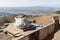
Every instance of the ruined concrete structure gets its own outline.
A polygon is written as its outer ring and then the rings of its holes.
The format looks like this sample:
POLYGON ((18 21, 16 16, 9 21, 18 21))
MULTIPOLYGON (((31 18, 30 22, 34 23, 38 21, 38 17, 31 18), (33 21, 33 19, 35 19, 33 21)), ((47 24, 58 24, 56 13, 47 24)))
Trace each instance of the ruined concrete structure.
POLYGON ((15 27, 13 23, 10 23, 7 28, 3 29, 8 32, 8 36, 9 34, 12 38, 12 40, 43 40, 44 39, 55 30, 55 25, 56 19, 56 15, 44 15, 39 17, 33 18, 29 18, 29 20, 36 20, 36 21, 35 25, 39 25, 40 26, 35 29, 36 30, 24 31, 15 27))

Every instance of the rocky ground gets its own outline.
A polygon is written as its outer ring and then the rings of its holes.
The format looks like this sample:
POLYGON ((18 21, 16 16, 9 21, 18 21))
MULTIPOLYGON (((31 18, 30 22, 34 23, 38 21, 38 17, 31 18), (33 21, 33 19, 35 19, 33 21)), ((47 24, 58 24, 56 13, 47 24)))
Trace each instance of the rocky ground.
POLYGON ((0 40, 12 40, 10 35, 3 33, 5 32, 0 32, 0 40))

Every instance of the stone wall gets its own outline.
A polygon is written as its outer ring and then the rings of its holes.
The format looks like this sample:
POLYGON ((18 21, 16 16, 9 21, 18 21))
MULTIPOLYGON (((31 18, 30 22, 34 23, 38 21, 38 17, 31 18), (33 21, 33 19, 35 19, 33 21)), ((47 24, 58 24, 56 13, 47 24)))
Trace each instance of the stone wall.
POLYGON ((27 36, 21 39, 17 39, 20 40, 29 40, 29 37, 27 36))
POLYGON ((14 39, 14 38, 11 40, 29 40, 29 36, 26 36, 21 38, 19 37, 14 39))

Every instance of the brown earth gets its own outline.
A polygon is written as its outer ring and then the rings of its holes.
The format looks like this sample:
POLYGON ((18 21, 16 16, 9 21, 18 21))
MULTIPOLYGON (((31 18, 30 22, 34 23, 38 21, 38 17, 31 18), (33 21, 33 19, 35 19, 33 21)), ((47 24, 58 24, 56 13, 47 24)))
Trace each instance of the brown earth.
POLYGON ((11 39, 12 37, 11 36, 2 32, 1 34, 0 32, 0 40, 13 40, 11 39))
POLYGON ((30 22, 32 20, 36 20, 36 24, 43 26, 49 24, 49 23, 53 23, 52 18, 52 16, 48 15, 44 15, 40 16, 31 18, 29 18, 30 22))

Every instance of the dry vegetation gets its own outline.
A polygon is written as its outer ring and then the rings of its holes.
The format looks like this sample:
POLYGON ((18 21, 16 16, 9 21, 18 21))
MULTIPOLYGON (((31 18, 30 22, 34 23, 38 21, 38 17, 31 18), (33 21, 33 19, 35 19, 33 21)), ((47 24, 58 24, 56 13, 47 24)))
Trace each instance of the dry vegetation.
POLYGON ((36 20, 36 24, 41 25, 43 26, 53 22, 51 18, 53 17, 49 15, 43 15, 41 16, 29 18, 30 22, 32 20, 36 20))

